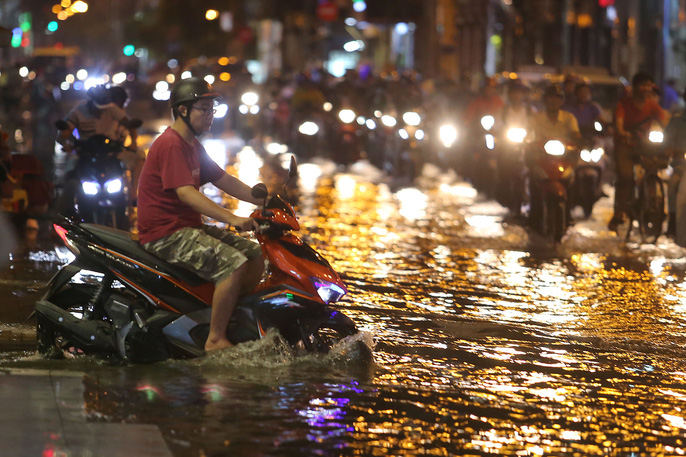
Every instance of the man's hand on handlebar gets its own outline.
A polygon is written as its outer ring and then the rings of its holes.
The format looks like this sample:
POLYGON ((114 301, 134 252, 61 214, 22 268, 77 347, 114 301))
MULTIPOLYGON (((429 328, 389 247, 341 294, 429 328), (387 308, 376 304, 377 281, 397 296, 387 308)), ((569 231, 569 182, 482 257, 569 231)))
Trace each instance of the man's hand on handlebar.
POLYGON ((260 227, 259 223, 255 219, 248 217, 247 218, 235 216, 235 220, 231 221, 231 225, 239 232, 248 231, 259 231, 260 227))

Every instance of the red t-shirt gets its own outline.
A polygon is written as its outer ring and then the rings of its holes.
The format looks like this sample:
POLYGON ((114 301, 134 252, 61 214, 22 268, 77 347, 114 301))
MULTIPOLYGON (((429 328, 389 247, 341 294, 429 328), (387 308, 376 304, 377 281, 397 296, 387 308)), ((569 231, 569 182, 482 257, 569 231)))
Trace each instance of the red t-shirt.
POLYGON ((665 114, 659 104, 653 100, 649 99, 644 102, 643 106, 639 109, 634 103, 632 97, 625 97, 619 101, 615 113, 615 119, 624 119, 623 127, 625 131, 631 132, 633 130, 646 120, 651 119, 657 120, 664 123, 665 119, 665 114))
POLYGON ((190 184, 197 189, 204 183, 217 181, 226 173, 209 156, 202 145, 196 139, 193 144, 189 144, 173 128, 169 128, 154 141, 149 151, 139 179, 138 196, 138 218, 139 240, 142 245, 169 235, 183 228, 196 227, 202 225, 201 214, 182 202, 177 196, 176 189, 190 184))

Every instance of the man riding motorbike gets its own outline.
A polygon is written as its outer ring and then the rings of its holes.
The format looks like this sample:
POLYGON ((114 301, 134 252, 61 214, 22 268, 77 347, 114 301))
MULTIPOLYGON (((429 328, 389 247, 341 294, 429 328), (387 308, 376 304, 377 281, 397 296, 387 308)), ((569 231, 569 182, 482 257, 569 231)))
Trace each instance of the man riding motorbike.
POLYGON ((530 118, 536 111, 526 99, 526 86, 519 80, 512 80, 508 87, 507 100, 499 119, 502 141, 497 145, 499 178, 498 201, 511 210, 511 216, 516 217, 520 215, 521 205, 524 201, 524 177, 522 148, 529 126, 530 118))
MULTIPOLYGON (((117 157, 131 173, 131 187, 129 193, 129 201, 135 207, 136 201, 138 179, 146 157, 144 151, 138 149, 136 145, 137 133, 130 123, 125 110, 129 99, 127 91, 121 86, 99 85, 88 89, 88 100, 72 109, 65 118, 69 128, 60 130, 58 140, 62 144, 65 151, 69 152, 73 151, 73 146, 69 141, 72 137, 75 129, 78 133, 78 139, 86 141, 95 135, 103 135, 111 140, 124 142, 129 135, 132 141, 132 145, 118 153, 117 157)), ((67 201, 71 199, 70 193, 75 193, 70 183, 66 181, 63 200, 67 201)), ((75 161, 67 165, 67 169, 75 167, 75 161)))
POLYGON ((220 97, 205 80, 193 77, 179 81, 172 90, 170 98, 173 124, 152 144, 141 175, 139 190, 139 240, 144 249, 169 262, 194 271, 198 276, 215 283, 209 335, 204 348, 209 351, 233 346, 226 337, 226 329, 240 293, 251 290, 262 277, 264 261, 258 244, 215 226, 203 225, 201 217, 206 216, 242 230, 258 229, 258 223, 252 218, 239 217, 215 203, 198 190, 200 186, 209 182, 233 197, 256 204, 262 203, 251 196, 251 188, 227 173, 213 162, 196 137, 209 131, 213 121, 214 101, 220 97))
MULTIPOLYGON (((540 188, 539 190, 540 181, 539 177, 545 176, 545 171, 540 169, 536 159, 545 154, 543 145, 549 140, 560 140, 566 145, 577 145, 581 138, 579 128, 575 117, 570 113, 561 109, 564 100, 561 88, 557 85, 548 86, 543 94, 544 111, 534 114, 531 119, 530 126, 533 141, 527 151, 526 161, 529 172, 529 189, 531 201, 530 218, 530 223, 536 225, 539 221, 542 202, 540 188)), ((567 157, 572 164, 576 163, 577 157, 573 155, 567 157)), ((570 208, 567 204, 567 220, 571 221, 569 214, 570 208)), ((572 183, 568 181, 567 186, 572 183)), ((569 190, 567 187, 567 195, 569 190)))
POLYGON ((608 229, 616 232, 619 225, 623 222, 625 214, 629 211, 634 190, 634 166, 636 159, 636 154, 633 136, 641 127, 652 121, 656 121, 664 127, 667 122, 666 113, 655 100, 651 99, 654 86, 653 78, 649 74, 638 72, 632 79, 632 87, 631 94, 619 101, 615 111, 615 149, 616 185, 615 190, 614 213, 612 218, 608 224, 608 229))

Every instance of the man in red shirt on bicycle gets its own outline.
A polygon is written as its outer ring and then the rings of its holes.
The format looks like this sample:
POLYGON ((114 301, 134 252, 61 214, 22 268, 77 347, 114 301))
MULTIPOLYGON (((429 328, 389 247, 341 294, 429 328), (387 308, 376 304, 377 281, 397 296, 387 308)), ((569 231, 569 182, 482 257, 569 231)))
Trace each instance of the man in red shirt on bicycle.
POLYGON ((634 188, 634 167, 636 154, 634 152, 634 135, 642 128, 646 128, 651 121, 656 121, 665 126, 667 122, 667 114, 651 96, 655 85, 651 76, 645 73, 639 72, 632 79, 632 87, 631 94, 620 100, 615 111, 615 166, 616 176, 614 210, 614 214, 608 225, 608 229, 616 232, 618 226, 623 222, 625 214, 630 210, 634 188))

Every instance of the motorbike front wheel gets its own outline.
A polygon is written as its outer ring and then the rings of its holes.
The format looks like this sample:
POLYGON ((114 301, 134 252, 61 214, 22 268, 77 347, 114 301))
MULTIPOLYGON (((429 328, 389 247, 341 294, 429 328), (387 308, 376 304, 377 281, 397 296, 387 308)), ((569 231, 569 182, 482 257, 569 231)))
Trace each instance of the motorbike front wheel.
POLYGON ((664 207, 665 200, 664 189, 664 183, 655 175, 645 176, 642 182, 639 191, 639 200, 640 204, 639 208, 638 219, 643 242, 654 244, 663 232, 663 225, 666 218, 664 207))

